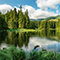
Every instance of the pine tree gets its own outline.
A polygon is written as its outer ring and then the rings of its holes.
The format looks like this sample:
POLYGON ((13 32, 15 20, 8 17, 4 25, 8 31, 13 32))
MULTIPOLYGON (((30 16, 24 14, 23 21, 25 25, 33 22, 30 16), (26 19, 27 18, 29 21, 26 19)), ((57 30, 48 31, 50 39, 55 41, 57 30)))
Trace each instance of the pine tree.
POLYGON ((13 11, 11 9, 10 14, 10 21, 9 21, 11 26, 10 29, 14 28, 13 27, 13 11))
POLYGON ((25 13, 26 23, 26 28, 28 29, 29 28, 29 24, 30 22, 28 14, 28 10, 27 9, 25 13))
POLYGON ((20 11, 18 12, 19 16, 18 22, 19 26, 19 29, 24 28, 24 16, 22 10, 22 6, 20 6, 20 11))
POLYGON ((2 21, 1 15, 1 11, 0 13, 0 31, 2 28, 2 22, 1 19, 2 21))
POLYGON ((7 23, 5 21, 5 15, 0 13, 0 30, 3 29, 7 29, 7 23))
POLYGON ((10 12, 8 10, 7 13, 5 15, 5 21, 7 24, 9 29, 11 27, 10 18, 10 12))
POLYGON ((14 8, 13 15, 13 22, 12 20, 13 24, 12 22, 13 29, 17 29, 17 13, 16 8, 14 8))

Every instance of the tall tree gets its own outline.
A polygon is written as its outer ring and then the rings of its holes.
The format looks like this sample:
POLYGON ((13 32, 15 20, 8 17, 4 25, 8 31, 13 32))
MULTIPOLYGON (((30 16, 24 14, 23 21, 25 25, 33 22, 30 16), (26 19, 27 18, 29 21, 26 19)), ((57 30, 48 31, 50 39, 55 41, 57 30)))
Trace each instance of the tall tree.
POLYGON ((29 28, 29 24, 30 22, 28 14, 28 10, 27 9, 25 13, 26 23, 26 28, 28 29, 29 28))
POLYGON ((2 21, 1 15, 1 11, 0 13, 0 31, 2 28, 2 22, 1 19, 2 21))
POLYGON ((3 29, 7 29, 7 23, 5 21, 5 15, 4 15, 0 13, 0 30, 3 29))
POLYGON ((18 22, 20 30, 22 28, 24 28, 24 16, 22 10, 22 6, 20 6, 20 11, 18 12, 19 16, 18 22))
POLYGON ((17 29, 17 13, 16 8, 14 8, 13 13, 13 20, 12 23, 13 21, 12 27, 13 25, 13 29, 17 29))
POLYGON ((10 14, 10 22, 9 20, 10 24, 10 29, 14 28, 13 27, 13 11, 11 9, 10 14))
POLYGON ((8 10, 7 13, 5 15, 5 22, 7 23, 8 27, 9 29, 11 24, 9 18, 10 20, 10 12, 8 10))

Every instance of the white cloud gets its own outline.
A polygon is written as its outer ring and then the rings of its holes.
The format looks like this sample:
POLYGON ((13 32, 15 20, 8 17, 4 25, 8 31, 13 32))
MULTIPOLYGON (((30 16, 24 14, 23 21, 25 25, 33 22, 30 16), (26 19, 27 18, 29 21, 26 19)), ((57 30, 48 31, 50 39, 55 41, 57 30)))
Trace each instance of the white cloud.
MULTIPOLYGON (((52 16, 54 16, 58 15, 53 12, 49 12, 46 10, 42 11, 44 10, 40 9, 35 10, 32 6, 31 6, 26 5, 22 6, 22 11, 25 12, 27 8, 29 13, 29 18, 31 19, 35 19, 44 18, 52 16)), ((6 13, 7 10, 8 12, 11 8, 13 11, 13 7, 12 6, 5 4, 1 5, 0 6, 0 10, 2 13, 6 13)), ((14 6, 14 8, 18 9, 17 10, 17 11, 21 8, 14 6)))
POLYGON ((33 18, 33 14, 34 14, 36 10, 31 6, 25 5, 24 7, 23 5, 23 9, 25 12, 27 8, 28 10, 30 19, 32 16, 33 18))
POLYGON ((3 5, 0 5, 0 12, 4 13, 3 14, 10 10, 11 9, 13 9, 13 7, 9 5, 5 4, 1 4, 3 5))
POLYGON ((37 9, 33 15, 35 18, 36 19, 42 18, 46 18, 52 16, 56 16, 56 14, 52 12, 44 11, 43 11, 40 9, 38 9, 38 11, 37 9))
POLYGON ((57 13, 60 11, 56 10, 56 14, 57 13))
POLYGON ((32 6, 25 5, 24 7, 23 5, 23 10, 29 9, 28 10, 30 19, 34 19, 45 18, 52 16, 55 16, 58 15, 53 12, 49 12, 45 10, 44 11, 40 9, 35 10, 32 6))
POLYGON ((38 7, 41 9, 46 9, 50 8, 57 9, 58 8, 57 4, 60 4, 60 0, 37 0, 36 2, 38 7))

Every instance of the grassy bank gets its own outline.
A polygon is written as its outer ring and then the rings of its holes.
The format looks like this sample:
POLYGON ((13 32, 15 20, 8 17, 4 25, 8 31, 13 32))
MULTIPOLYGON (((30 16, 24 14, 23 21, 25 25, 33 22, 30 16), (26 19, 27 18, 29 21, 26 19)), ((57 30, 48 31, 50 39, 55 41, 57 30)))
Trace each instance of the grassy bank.
POLYGON ((15 46, 13 46, 2 50, 0 50, 0 60, 60 60, 60 53, 57 54, 54 52, 41 51, 36 51, 26 52, 23 50, 19 48, 20 49, 13 47, 15 46))
POLYGON ((25 53, 22 49, 18 49, 13 46, 2 50, 0 50, 0 60, 25 60, 26 56, 25 57, 25 53))
POLYGON ((40 31, 42 30, 34 29, 9 29, 6 31, 16 31, 27 32, 33 32, 40 31))

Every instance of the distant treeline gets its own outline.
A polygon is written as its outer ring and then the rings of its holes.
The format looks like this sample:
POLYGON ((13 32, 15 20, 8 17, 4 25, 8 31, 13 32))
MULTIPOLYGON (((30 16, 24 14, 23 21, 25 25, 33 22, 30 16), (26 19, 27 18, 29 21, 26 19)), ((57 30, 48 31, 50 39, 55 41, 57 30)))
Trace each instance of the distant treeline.
POLYGON ((60 19, 51 19, 49 20, 44 20, 40 21, 39 26, 38 28, 42 30, 59 30, 60 26, 60 19))
POLYGON ((5 14, 0 13, 0 30, 5 29, 39 29, 43 30, 50 29, 55 29, 60 27, 60 19, 52 19, 48 20, 36 21, 31 21, 29 18, 28 14, 28 10, 26 10, 24 14, 22 11, 22 6, 20 6, 20 11, 19 9, 18 13, 15 7, 14 10, 11 10, 9 11, 5 14))

